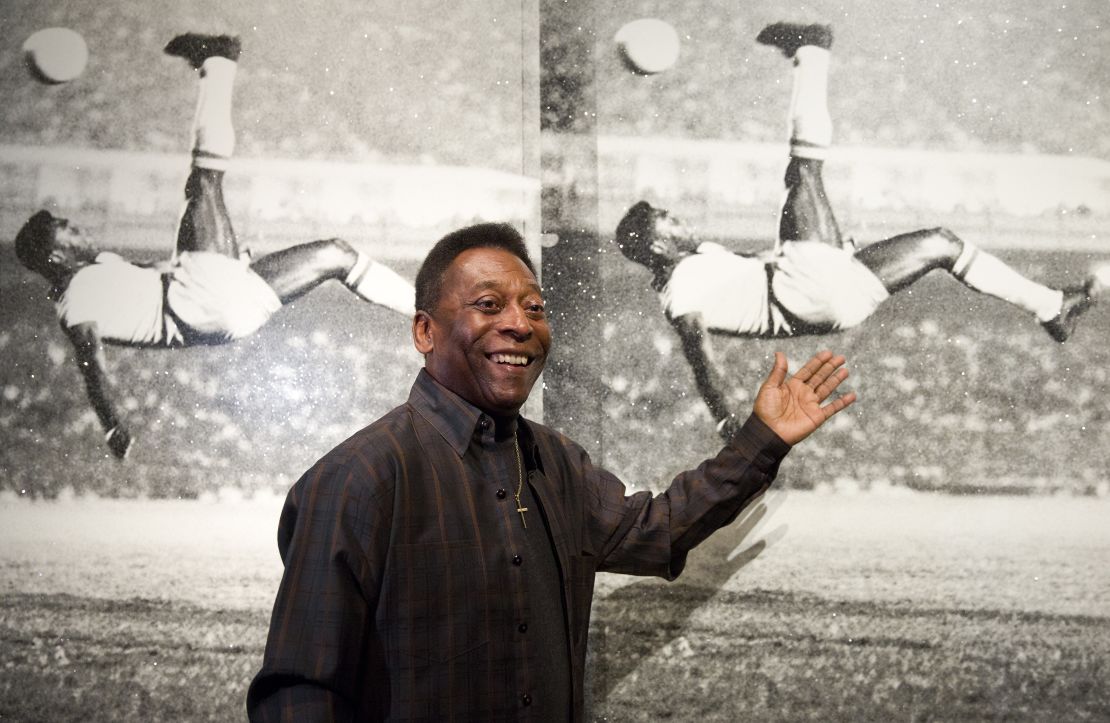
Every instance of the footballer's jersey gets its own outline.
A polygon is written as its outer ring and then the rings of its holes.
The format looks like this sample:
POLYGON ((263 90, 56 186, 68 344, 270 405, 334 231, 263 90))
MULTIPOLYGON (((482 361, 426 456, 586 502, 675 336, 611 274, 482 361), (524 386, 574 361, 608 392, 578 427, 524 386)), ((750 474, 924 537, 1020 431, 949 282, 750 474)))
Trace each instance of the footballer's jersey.
POLYGON ((779 333, 781 316, 776 313, 772 319, 766 264, 766 260, 758 257, 738 255, 716 243, 706 242, 699 245, 697 252, 681 260, 675 267, 660 296, 664 310, 672 319, 691 313, 700 313, 707 328, 711 331, 735 335, 760 336, 779 333))
POLYGON ((197 343, 220 343, 248 336, 264 325, 282 304, 272 288, 242 260, 210 252, 185 252, 169 263, 152 268, 133 265, 115 254, 101 253, 94 263, 79 270, 55 303, 62 326, 69 327, 84 323, 94 323, 101 339, 112 343, 147 346, 174 346, 197 343))
POLYGON ((85 323, 95 323, 97 334, 105 341, 138 345, 172 345, 181 341, 181 336, 175 325, 167 328, 164 306, 165 297, 162 274, 158 269, 134 265, 115 254, 101 253, 93 264, 84 267, 77 272, 56 302, 56 310, 63 326, 70 327, 85 323))

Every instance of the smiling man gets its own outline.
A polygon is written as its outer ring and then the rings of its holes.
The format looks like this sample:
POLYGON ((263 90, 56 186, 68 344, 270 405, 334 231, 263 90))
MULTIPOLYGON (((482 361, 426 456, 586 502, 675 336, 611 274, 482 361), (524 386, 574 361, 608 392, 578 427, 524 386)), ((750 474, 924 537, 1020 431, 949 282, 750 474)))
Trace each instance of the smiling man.
POLYGON ((582 720, 586 642, 596 572, 609 571, 674 578, 682 571, 688 551, 737 514, 770 485, 787 450, 855 400, 854 393, 828 399, 847 376, 843 357, 822 351, 789 378, 781 352, 757 396, 753 413, 715 457, 676 477, 665 492, 628 494, 624 482, 594 465, 581 447, 554 430, 519 415, 546 361, 552 343, 541 290, 521 236, 510 225, 482 224, 451 233, 435 245, 417 274, 413 340, 425 361, 406 402, 331 451, 293 485, 281 517, 278 536, 285 572, 276 599, 262 668, 250 687, 247 704, 252 721, 379 720, 582 720))

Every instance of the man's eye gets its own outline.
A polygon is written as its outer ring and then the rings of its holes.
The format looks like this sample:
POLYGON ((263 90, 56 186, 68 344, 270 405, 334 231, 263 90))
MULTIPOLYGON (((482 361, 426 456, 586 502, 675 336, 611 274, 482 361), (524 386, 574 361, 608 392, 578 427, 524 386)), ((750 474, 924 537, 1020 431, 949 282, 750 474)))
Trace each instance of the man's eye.
POLYGON ((496 300, 489 298, 483 298, 473 303, 473 306, 484 313, 496 313, 501 309, 500 305, 496 300))
POLYGON ((527 313, 536 317, 540 317, 544 316, 545 308, 543 304, 537 303, 533 303, 525 306, 527 313))

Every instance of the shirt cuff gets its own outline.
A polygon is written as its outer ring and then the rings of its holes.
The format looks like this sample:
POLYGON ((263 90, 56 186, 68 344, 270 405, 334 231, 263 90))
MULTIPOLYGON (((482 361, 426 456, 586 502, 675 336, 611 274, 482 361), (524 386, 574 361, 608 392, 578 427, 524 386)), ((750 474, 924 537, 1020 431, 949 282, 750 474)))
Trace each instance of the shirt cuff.
POLYGON ((752 413, 729 441, 728 445, 738 450, 759 468, 766 471, 774 470, 790 450, 792 446, 784 441, 753 413, 752 413))

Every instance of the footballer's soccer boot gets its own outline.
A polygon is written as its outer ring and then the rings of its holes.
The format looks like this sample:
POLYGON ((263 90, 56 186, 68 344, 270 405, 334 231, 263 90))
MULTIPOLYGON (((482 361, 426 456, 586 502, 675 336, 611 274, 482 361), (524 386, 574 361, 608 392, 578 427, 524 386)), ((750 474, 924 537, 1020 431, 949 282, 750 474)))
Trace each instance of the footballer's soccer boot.
POLYGON ((225 35, 209 35, 194 33, 185 33, 174 38, 165 46, 164 52, 169 55, 184 58, 195 69, 199 69, 208 57, 221 57, 234 61, 238 60, 241 50, 241 41, 237 36, 225 35))
POLYGON ((1081 286, 1067 288, 1062 290, 1063 298, 1060 313, 1052 319, 1041 324, 1054 340, 1061 343, 1065 342, 1072 334, 1080 316, 1093 306, 1095 298, 1096 277, 1093 276, 1081 286))
POLYGON ((833 38, 831 25, 813 24, 805 25, 797 23, 777 22, 767 26, 758 34, 756 41, 761 44, 777 47, 788 58, 792 58, 799 47, 810 45, 822 48, 827 50, 831 48, 833 38))

